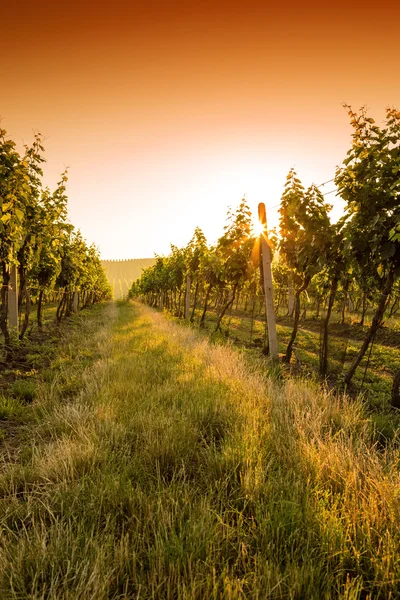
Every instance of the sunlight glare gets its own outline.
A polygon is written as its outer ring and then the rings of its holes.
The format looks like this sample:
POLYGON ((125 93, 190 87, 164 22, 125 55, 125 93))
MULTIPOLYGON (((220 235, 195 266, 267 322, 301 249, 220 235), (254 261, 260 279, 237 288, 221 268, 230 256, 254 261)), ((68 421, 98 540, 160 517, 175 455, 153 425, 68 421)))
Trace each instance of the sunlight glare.
POLYGON ((265 230, 265 226, 257 219, 255 219, 253 223, 253 229, 256 236, 260 236, 265 230))

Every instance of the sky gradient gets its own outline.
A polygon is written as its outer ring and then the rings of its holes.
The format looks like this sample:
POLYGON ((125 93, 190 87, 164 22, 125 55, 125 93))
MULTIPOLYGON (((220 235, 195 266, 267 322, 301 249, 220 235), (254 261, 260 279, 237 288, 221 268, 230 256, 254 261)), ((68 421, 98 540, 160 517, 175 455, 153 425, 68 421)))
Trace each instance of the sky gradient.
MULTIPOLYGON (((400 107, 400 49, 398 38, 400 3, 390 0, 384 3, 338 2, 324 6, 320 3, 169 2, 38 2, 39 6, 24 1, 0 7, 0 49, 2 57, 0 111, 2 126, 19 145, 31 142, 33 131, 39 131, 46 137, 45 181, 53 188, 65 166, 70 166, 68 187, 70 219, 90 242, 95 242, 105 259, 146 257, 169 252, 169 243, 185 246, 198 224, 212 243, 221 235, 228 205, 237 206, 244 194, 254 213, 260 200, 268 205, 270 225, 276 225, 276 211, 287 172, 293 166, 305 185, 330 180, 349 147, 351 130, 343 101, 357 108, 367 104, 373 117, 381 120, 386 106, 400 107)), ((339 215, 341 203, 331 194, 327 197, 339 215)), ((334 186, 328 183, 322 191, 330 192, 334 186)))

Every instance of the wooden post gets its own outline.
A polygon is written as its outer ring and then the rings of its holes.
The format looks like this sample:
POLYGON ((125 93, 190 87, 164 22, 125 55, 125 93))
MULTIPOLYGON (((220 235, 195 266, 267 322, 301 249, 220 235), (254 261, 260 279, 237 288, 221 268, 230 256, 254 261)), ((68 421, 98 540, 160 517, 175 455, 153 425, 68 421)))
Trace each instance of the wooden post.
POLYGON ((11 337, 18 338, 18 292, 17 269, 14 265, 11 270, 10 277, 8 292, 8 321, 11 337))
POLYGON ((73 294, 73 312, 76 313, 77 313, 78 309, 78 291, 75 290, 73 294))
POLYGON ((184 317, 187 321, 190 317, 190 296, 191 280, 190 275, 186 275, 186 287, 185 300, 184 317))
POLYGON ((279 357, 278 352, 278 346, 275 315, 274 309, 272 277, 270 249, 268 243, 266 235, 267 229, 266 210, 264 202, 258 205, 258 214, 260 223, 263 225, 263 230, 260 235, 261 250, 263 274, 265 297, 266 317, 268 329, 269 353, 272 359, 276 361, 279 357))

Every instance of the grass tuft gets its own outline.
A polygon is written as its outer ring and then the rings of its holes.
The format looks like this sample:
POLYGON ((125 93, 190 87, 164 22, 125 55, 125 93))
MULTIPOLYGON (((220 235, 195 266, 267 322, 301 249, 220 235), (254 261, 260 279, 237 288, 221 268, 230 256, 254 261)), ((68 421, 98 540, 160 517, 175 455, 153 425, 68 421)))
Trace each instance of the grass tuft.
POLYGON ((19 420, 23 415, 24 411, 24 407, 20 400, 12 397, 7 397, 0 395, 0 420, 19 420))
POLYGON ((32 381, 24 379, 18 379, 11 385, 11 393, 17 398, 26 403, 31 403, 34 399, 36 392, 36 384, 32 381))

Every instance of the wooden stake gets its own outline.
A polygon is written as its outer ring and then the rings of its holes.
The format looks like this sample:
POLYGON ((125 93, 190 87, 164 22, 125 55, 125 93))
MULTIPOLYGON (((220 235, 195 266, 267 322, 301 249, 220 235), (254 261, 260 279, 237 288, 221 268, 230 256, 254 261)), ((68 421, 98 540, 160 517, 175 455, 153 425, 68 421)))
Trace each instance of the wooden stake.
POLYGON ((187 321, 190 317, 190 296, 191 280, 190 275, 186 275, 186 287, 185 300, 184 317, 187 321))
POLYGON ((266 313, 266 317, 268 328, 269 354, 273 360, 278 360, 278 346, 275 315, 274 308, 271 263, 271 257, 270 250, 266 235, 267 228, 266 211, 265 204, 261 202, 258 206, 258 214, 260 223, 263 225, 263 230, 260 235, 261 252, 262 260, 266 313))
POLYGON ((10 277, 8 292, 8 321, 11 337, 18 337, 18 290, 17 273, 17 269, 14 265, 11 270, 10 277))
POLYGON ((73 294, 73 312, 76 313, 77 313, 78 309, 78 301, 79 297, 78 295, 78 291, 75 290, 73 294))

